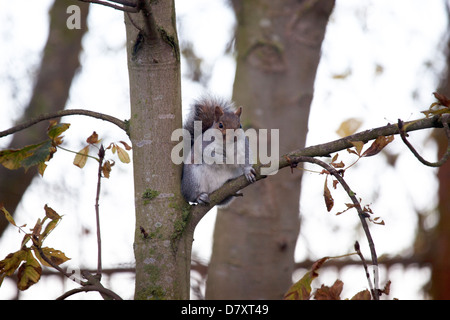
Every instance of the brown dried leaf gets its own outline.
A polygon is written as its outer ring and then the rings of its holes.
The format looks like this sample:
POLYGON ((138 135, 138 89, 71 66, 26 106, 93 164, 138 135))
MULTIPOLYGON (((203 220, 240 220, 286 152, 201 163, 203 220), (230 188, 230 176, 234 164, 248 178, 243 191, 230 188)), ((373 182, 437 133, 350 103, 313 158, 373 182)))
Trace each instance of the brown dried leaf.
POLYGON ((325 286, 322 284, 321 288, 317 289, 313 297, 317 300, 340 300, 340 295, 342 291, 343 287, 343 283, 341 280, 337 279, 333 285, 332 287, 325 286))
POLYGON ((102 173, 105 178, 109 178, 112 167, 116 163, 112 162, 112 163, 108 160, 103 164, 102 169, 102 173))
POLYGON ((331 161, 332 163, 336 161, 338 158, 339 154, 337 152, 333 157, 331 161))
POLYGON ((335 168, 344 168, 345 166, 345 165, 342 161, 338 163, 331 163, 331 165, 335 168))
POLYGON ((98 134, 94 131, 86 140, 87 143, 90 144, 95 144, 99 142, 100 140, 98 138, 98 134))
MULTIPOLYGON (((362 141, 350 141, 350 143, 354 146, 356 150, 356 153, 359 157, 361 154, 361 152, 363 147, 365 143, 362 141)), ((350 152, 353 153, 355 152, 350 152)), ((347 150, 349 150, 348 148, 347 150)))
POLYGON ((127 143, 123 141, 118 141, 123 144, 126 150, 128 151, 132 149, 131 146, 130 147, 127 143))
POLYGON ((371 295, 368 289, 359 292, 350 299, 352 300, 371 300, 371 295))
POLYGON ((389 279, 385 286, 383 290, 382 289, 380 293, 385 293, 383 294, 389 295, 390 291, 390 288, 391 282, 389 279))
POLYGON ((372 144, 362 155, 362 157, 367 157, 372 156, 377 154, 388 144, 394 140, 394 136, 392 135, 390 136, 386 136, 388 137, 382 136, 378 137, 372 144))
POLYGON ((339 184, 338 180, 333 180, 333 188, 336 189, 337 187, 338 182, 339 184))
POLYGON ((330 212, 334 205, 334 200, 329 189, 327 185, 327 179, 325 179, 324 188, 324 192, 323 194, 325 202, 327 209, 328 212, 330 212))
POLYGON ((47 206, 47 203, 44 207, 46 215, 46 217, 47 217, 52 220, 57 220, 61 219, 61 216, 54 210, 50 207, 47 206))
POLYGON ((450 107, 450 99, 445 96, 445 95, 435 92, 433 94, 438 101, 440 105, 447 107, 450 107))

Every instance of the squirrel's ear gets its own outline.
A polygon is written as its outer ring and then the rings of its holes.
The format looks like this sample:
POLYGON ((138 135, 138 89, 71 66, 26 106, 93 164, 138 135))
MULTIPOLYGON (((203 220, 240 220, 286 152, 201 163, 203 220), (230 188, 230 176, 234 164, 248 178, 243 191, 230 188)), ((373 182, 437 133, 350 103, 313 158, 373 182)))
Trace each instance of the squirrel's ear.
POLYGON ((215 109, 215 121, 218 121, 220 117, 224 114, 222 108, 218 106, 216 106, 215 109))
POLYGON ((239 118, 242 112, 242 107, 239 107, 237 111, 236 110, 235 115, 239 116, 239 118))

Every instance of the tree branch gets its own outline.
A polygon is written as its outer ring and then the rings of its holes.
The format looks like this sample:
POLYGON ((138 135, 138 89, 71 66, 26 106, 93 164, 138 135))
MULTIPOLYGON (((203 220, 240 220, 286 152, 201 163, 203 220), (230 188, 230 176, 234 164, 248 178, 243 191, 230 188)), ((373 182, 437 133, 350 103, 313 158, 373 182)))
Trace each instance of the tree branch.
POLYGON ((98 4, 102 5, 119 10, 121 11, 134 13, 139 12, 139 8, 136 2, 137 1, 119 0, 111 0, 107 1, 97 0, 80 0, 78 1, 84 2, 98 4), (113 3, 117 3, 121 5, 118 5, 113 3))
POLYGON ((112 116, 88 110, 80 109, 69 109, 67 110, 63 110, 52 113, 43 114, 33 119, 26 121, 23 123, 15 126, 3 131, 0 131, 0 138, 9 135, 27 128, 42 121, 72 115, 81 115, 93 117, 99 119, 110 122, 116 125, 123 130, 128 133, 127 122, 116 118, 112 116))
MULTIPOLYGON (((388 125, 364 131, 330 142, 308 147, 290 152, 280 157, 278 170, 290 166, 289 159, 302 156, 317 157, 329 157, 332 153, 354 147, 351 141, 362 141, 366 143, 379 137, 399 134, 400 130, 397 124, 388 124, 388 125)), ((243 175, 224 184, 222 187, 215 191, 209 196, 211 201, 210 205, 198 205, 192 208, 191 212, 192 216, 189 227, 192 231, 205 214, 212 208, 227 197, 235 194, 250 184, 243 175)), ((407 132, 432 128, 442 128, 444 121, 447 125, 450 121, 448 117, 434 116, 432 117, 406 122, 404 124, 404 131, 407 132)), ((260 166, 256 165, 254 167, 257 173, 256 181, 267 177, 260 174, 260 166)))
POLYGON ((140 9, 141 9, 144 20, 145 26, 145 30, 144 35, 148 40, 153 41, 159 39, 159 33, 154 17, 151 6, 149 4, 146 0, 138 0, 140 9))
POLYGON ((449 159, 450 155, 450 129, 448 124, 448 120, 450 116, 449 114, 445 114, 441 116, 447 121, 443 122, 444 127, 447 138, 447 142, 448 146, 446 152, 439 161, 435 162, 430 162, 424 159, 415 149, 412 145, 407 139, 407 135, 404 129, 405 127, 403 122, 398 118, 398 126, 400 129, 400 135, 402 140, 418 160, 423 164, 427 166, 434 167, 440 167, 449 159))

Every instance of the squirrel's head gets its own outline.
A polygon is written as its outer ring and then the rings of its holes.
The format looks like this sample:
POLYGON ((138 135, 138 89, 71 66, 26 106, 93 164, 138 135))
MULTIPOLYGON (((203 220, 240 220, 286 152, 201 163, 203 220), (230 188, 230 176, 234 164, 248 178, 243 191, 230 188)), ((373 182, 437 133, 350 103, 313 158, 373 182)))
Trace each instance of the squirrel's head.
POLYGON ((242 107, 239 107, 237 111, 233 112, 224 112, 221 107, 217 106, 215 108, 215 117, 214 121, 213 128, 218 129, 222 134, 225 139, 227 129, 231 129, 235 130, 241 128, 240 117, 242 111, 242 107))

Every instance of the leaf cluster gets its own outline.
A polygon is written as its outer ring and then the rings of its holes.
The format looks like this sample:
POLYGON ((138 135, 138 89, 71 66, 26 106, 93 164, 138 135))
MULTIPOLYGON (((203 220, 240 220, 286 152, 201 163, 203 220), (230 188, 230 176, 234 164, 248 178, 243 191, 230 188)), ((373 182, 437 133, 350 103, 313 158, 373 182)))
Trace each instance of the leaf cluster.
POLYGON ((46 162, 50 160, 55 152, 57 151, 57 147, 63 143, 63 136, 60 135, 70 127, 70 124, 64 123, 58 123, 54 120, 52 120, 47 130, 48 139, 39 143, 23 147, 22 149, 9 149, 0 151, 0 164, 1 164, 8 169, 14 170, 23 167, 26 171, 31 167, 36 166, 38 167, 38 171, 42 177, 47 166, 46 162))
MULTIPOLYGON (((312 281, 319 276, 319 271, 325 262, 331 259, 336 259, 352 255, 357 253, 351 253, 346 255, 335 257, 324 257, 314 262, 309 271, 304 274, 304 276, 291 286, 285 294, 284 297, 285 300, 308 300, 312 299, 319 300, 342 300, 341 295, 344 284, 341 280, 337 279, 331 287, 323 284, 313 292, 312 287, 312 281)), ((350 300, 371 300, 372 298, 370 291, 366 289, 355 294, 350 300)), ((384 289, 379 292, 380 293, 389 294, 390 288, 390 281, 388 281, 384 289)))
POLYGON ((43 247, 43 242, 54 229, 62 218, 56 211, 46 205, 44 206, 45 216, 41 219, 39 218, 34 226, 28 233, 22 229, 27 225, 18 226, 11 215, 3 205, 0 205, 0 210, 4 215, 8 222, 16 227, 25 234, 22 241, 20 250, 9 254, 4 259, 0 261, 0 287, 5 276, 10 276, 14 274, 16 270, 18 279, 17 286, 19 290, 25 290, 39 281, 42 273, 42 266, 53 267, 58 266, 68 260, 64 253, 49 247, 43 247), (31 244, 27 246, 30 242, 31 240, 31 244))
MULTIPOLYGON (((343 177, 346 170, 353 166, 359 159, 376 155, 382 150, 391 142, 394 140, 394 136, 381 136, 374 140, 370 147, 363 152, 365 142, 361 141, 350 141, 354 148, 348 148, 347 152, 358 156, 357 160, 347 167, 343 161, 338 162, 339 153, 336 153, 333 157, 330 164, 333 168, 337 169, 339 174, 343 177)), ((334 206, 334 200, 330 190, 328 187, 328 176, 331 173, 324 169, 321 174, 327 174, 324 184, 324 192, 323 190, 324 201, 328 212, 330 212, 334 206)), ((369 205, 363 206, 363 212, 367 215, 365 215, 371 222, 384 225, 384 221, 377 217, 371 220, 369 214, 373 214, 373 213, 369 205)), ((335 214, 339 215, 355 207, 355 203, 346 203, 346 209, 335 214)), ((336 189, 339 182, 337 180, 333 180, 333 188, 336 189)), ((348 133, 348 124, 342 130, 348 133)), ((350 192, 349 196, 353 196, 356 194, 351 191, 350 192)))
MULTIPOLYGON (((101 142, 101 139, 99 139, 98 135, 95 131, 86 139, 87 145, 77 152, 73 162, 74 165, 80 168, 84 167, 89 157, 96 159, 97 161, 101 160, 88 154, 93 147, 100 150, 98 146, 101 142)), ((103 151, 110 150, 113 154, 117 153, 119 160, 123 163, 130 163, 130 158, 127 151, 131 150, 131 147, 127 143, 123 141, 118 141, 125 147, 123 148, 117 143, 112 143, 103 151)), ((115 163, 113 160, 106 160, 102 165, 102 173, 104 178, 109 178, 111 170, 115 163)))

